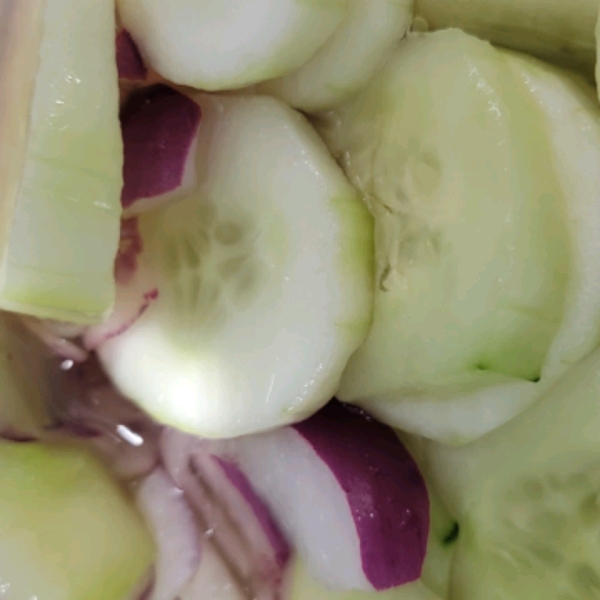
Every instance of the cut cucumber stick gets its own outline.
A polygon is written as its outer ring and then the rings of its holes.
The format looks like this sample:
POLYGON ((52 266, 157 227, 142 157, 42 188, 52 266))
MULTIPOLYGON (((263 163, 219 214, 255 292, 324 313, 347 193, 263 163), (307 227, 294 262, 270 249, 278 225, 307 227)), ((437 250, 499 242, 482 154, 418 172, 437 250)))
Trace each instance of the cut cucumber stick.
POLYGON ((263 97, 223 97, 199 95, 203 118, 198 131, 197 165, 201 186, 182 200, 138 217, 143 251, 139 258, 139 269, 131 281, 120 288, 113 320, 119 323, 121 308, 129 307, 133 293, 141 306, 153 289, 155 298, 135 323, 119 327, 97 348, 104 366, 118 388, 156 418, 184 430, 208 437, 234 436, 270 428, 304 418, 326 403, 334 394, 347 359, 365 337, 371 318, 372 288, 372 218, 309 124, 298 114, 273 98, 263 97))
POLYGON ((0 282, 0 308, 43 317, 86 323, 99 321, 110 309, 114 300, 113 262, 118 242, 122 154, 118 116, 118 97, 114 42, 115 19, 113 2, 109 0, 48 0, 37 2, 6 0, 1 6, 0 35, 0 79, 4 90, 0 98, 0 282))

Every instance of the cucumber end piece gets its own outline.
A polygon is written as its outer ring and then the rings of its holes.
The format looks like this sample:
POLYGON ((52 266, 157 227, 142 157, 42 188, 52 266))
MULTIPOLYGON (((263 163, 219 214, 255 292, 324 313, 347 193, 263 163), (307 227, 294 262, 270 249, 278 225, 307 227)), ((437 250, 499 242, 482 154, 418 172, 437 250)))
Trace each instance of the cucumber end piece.
POLYGON ((100 321, 110 310, 114 299, 113 262, 117 249, 121 211, 120 192, 122 181, 122 147, 118 115, 119 97, 114 43, 115 21, 114 5, 92 0, 56 0, 30 5, 10 0, 3 4, 0 14, 0 77, 9 91, 0 102, 0 188, 2 199, 0 206, 0 308, 35 316, 88 324, 100 321), (23 77, 24 71, 36 76, 23 77))
POLYGON ((82 448, 35 443, 18 444, 0 443, 1 468, 0 473, 0 503, 2 518, 0 525, 0 556, 3 567, 3 581, 8 583, 15 598, 43 597, 49 600, 113 600, 127 597, 137 586, 150 567, 154 556, 154 544, 131 501, 99 463, 82 448))

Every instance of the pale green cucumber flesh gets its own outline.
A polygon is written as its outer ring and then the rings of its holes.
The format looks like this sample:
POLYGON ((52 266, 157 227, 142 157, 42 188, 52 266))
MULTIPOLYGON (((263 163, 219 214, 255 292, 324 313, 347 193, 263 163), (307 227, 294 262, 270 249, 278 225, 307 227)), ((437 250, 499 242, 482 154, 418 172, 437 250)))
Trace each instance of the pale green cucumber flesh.
POLYGON ((430 513, 430 529, 426 555, 421 575, 421 581, 430 589, 442 598, 446 598, 448 594, 451 570, 461 530, 459 523, 450 516, 437 497, 429 487, 430 513))
POLYGON ((597 598, 600 594, 600 448, 600 421, 597 406, 600 387, 600 352, 596 352, 581 363, 572 368, 550 392, 522 415, 469 446, 455 449, 429 442, 425 451, 424 469, 460 523, 460 533, 451 575, 450 598, 458 600, 528 600, 539 597, 549 600, 572 600, 597 598))
POLYGON ((430 480, 427 459, 428 442, 423 438, 416 437, 398 430, 397 434, 416 462, 422 474, 426 476, 426 481, 429 500, 429 512, 430 516, 428 541, 426 554, 422 569, 421 580, 427 587, 443 598, 448 598, 450 575, 456 549, 461 532, 460 524, 443 503, 438 491, 430 480))
MULTIPOLYGON (((27 55, 34 46, 40 54, 36 65, 32 60, 27 65, 35 76, 29 88, 21 91, 16 85, 20 98, 15 98, 21 113, 18 146, 14 147, 15 140, 3 139, 6 152, 16 150, 21 162, 11 165, 11 173, 0 178, 4 188, 1 210, 4 226, 1 239, 0 307, 41 317, 85 323, 99 321, 111 308, 114 298, 113 263, 119 236, 122 148, 118 117, 118 92, 114 42, 114 7, 110 1, 47 0, 41 15, 23 15, 24 9, 16 9, 12 17, 15 24, 27 18, 39 31, 39 40, 16 40, 4 47, 1 52, 27 55)), ((9 82, 23 74, 8 70, 9 82)), ((0 56, 0 61, 7 63, 7 56, 0 56)))
POLYGON ((4 597, 11 600, 37 599, 42 600, 124 600, 138 585, 149 569, 153 559, 153 544, 131 502, 98 462, 80 449, 31 443, 21 444, 2 442, 0 448, 0 543, 1 583, 4 597))
MULTIPOLYGON (((365 123, 362 115, 345 116, 349 127, 371 126, 382 135, 370 163, 372 184, 364 189, 377 209, 378 224, 382 230, 379 241, 382 253, 375 322, 369 339, 354 359, 386 363, 376 368, 381 391, 389 387, 384 371, 396 382, 401 372, 408 388, 424 380, 435 384, 454 371, 486 371, 533 381, 539 379, 544 357, 561 321, 568 266, 568 242, 561 194, 542 132, 527 125, 540 119, 507 68, 504 56, 487 45, 451 31, 435 38, 425 36, 406 42, 403 54, 399 54, 395 79, 374 88, 365 105, 381 92, 383 106, 398 94, 401 104, 379 123, 365 123), (447 60, 447 75, 437 77, 437 85, 429 81, 447 60)), ((360 155, 349 169, 360 177, 360 155)))
POLYGON ((99 348, 103 364, 119 388, 160 420, 208 437, 241 435, 305 418, 334 395, 345 362, 366 334, 371 318, 372 284, 372 221, 368 211, 313 131, 299 115, 272 98, 203 96, 198 96, 204 117, 200 127, 197 163, 204 184, 183 200, 139 218, 145 251, 140 258, 141 270, 154 274, 159 297, 132 327, 99 348))
POLYGON ((119 10, 124 26, 132 33, 148 65, 170 81, 206 91, 218 91, 238 89, 284 75, 302 66, 325 44, 340 24, 348 8, 348 0, 330 0, 323 2, 300 0, 222 0, 218 2, 203 0, 192 2, 185 0, 118 0, 119 10))
POLYGON ((600 99, 600 10, 596 19, 596 23, 594 35, 596 43, 596 52, 595 73, 595 77, 598 96, 600 99))
POLYGON ((540 122, 535 105, 510 69, 510 57, 475 39, 455 31, 411 36, 400 48, 393 62, 382 72, 363 95, 337 114, 339 149, 347 154, 347 170, 371 201, 376 216, 379 276, 374 325, 368 340, 351 361, 343 388, 347 397, 374 394, 402 387, 413 389, 455 382, 458 372, 485 372, 537 382, 549 347, 561 323, 569 259, 562 192, 553 169, 553 161, 543 126, 531 126, 540 122), (360 380, 364 371, 376 381, 363 389, 360 380))
POLYGON ((525 52, 557 64, 581 70, 589 77, 593 74, 595 59, 594 25, 598 11, 597 1, 593 0, 579 0, 570 3, 559 0, 417 0, 415 11, 419 18, 424 20, 430 29, 441 29, 456 27, 505 47, 525 52))
POLYGON ((598 598, 600 594, 600 550, 597 545, 600 534, 599 474, 600 465, 597 461, 592 465, 579 466, 579 470, 565 472, 550 470, 545 473, 532 473, 501 492, 495 501, 499 505, 487 515, 475 509, 471 520, 467 516, 466 525, 462 527, 451 575, 451 598, 458 600, 527 600, 538 597, 550 600, 573 600, 598 598))
POLYGON ((42 432, 44 427, 50 424, 49 408, 48 403, 52 393, 49 375, 50 369, 56 368, 56 360, 42 343, 31 335, 17 318, 5 313, 0 313, 0 379, 2 387, 0 399, 0 433, 37 437, 42 432))
POLYGON ((322 133, 350 177, 366 197, 375 216, 377 277, 373 326, 366 341, 352 357, 342 379, 339 398, 361 404, 383 421, 415 433, 454 444, 467 443, 515 416, 544 392, 567 368, 590 352, 598 342, 600 305, 597 297, 595 237, 600 224, 597 208, 600 185, 594 166, 600 159, 599 110, 588 83, 558 69, 488 44, 455 29, 426 34, 410 34, 387 65, 359 96, 319 120, 322 133))
POLYGON ((283 77, 265 82, 258 90, 273 94, 293 106, 309 112, 316 112, 333 108, 360 90, 383 64, 395 45, 405 35, 411 24, 413 4, 412 0, 352 0, 345 18, 325 45, 307 62, 299 69, 283 77))
POLYGON ((348 591, 330 590, 312 578, 300 561, 296 559, 291 576, 290 588, 288 596, 290 600, 441 600, 441 596, 438 596, 428 588, 420 581, 418 581, 380 592, 348 591))

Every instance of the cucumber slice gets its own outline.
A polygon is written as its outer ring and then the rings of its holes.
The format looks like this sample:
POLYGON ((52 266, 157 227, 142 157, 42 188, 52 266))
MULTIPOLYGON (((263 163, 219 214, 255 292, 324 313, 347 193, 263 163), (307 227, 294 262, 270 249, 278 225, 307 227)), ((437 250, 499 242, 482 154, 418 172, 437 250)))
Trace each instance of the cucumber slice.
POLYGON ((600 593, 600 503, 600 413, 598 409, 600 390, 600 351, 596 350, 592 355, 570 370, 546 396, 522 415, 473 444, 462 448, 451 448, 432 442, 426 445, 424 468, 461 524, 451 586, 451 597, 460 600, 484 600, 493 599, 530 600, 535 597, 550 600, 597 598, 600 593))
POLYGON ((35 443, 21 444, 0 442, 0 553, 2 597, 11 600, 37 599, 42 600, 121 600, 134 590, 151 565, 153 557, 153 544, 133 506, 98 462, 79 448, 62 447, 35 443))
POLYGON ((118 116, 118 96, 114 41, 115 27, 114 4, 109 0, 47 0, 40 2, 7 0, 2 3, 0 23, 0 78, 4 91, 0 97, 0 254, 0 307, 45 318, 84 323, 97 322, 109 311, 114 300, 113 261, 118 247, 122 154, 118 116))
POLYGON ((349 0, 117 0, 122 22, 136 41, 146 63, 171 82, 210 91, 241 88, 268 79, 281 76, 301 66, 326 42, 341 22, 346 12, 349 0))
POLYGON ((456 27, 505 47, 519 50, 560 65, 572 67, 592 76, 595 62, 594 25, 598 11, 598 2, 594 0, 579 0, 568 2, 561 0, 416 0, 415 12, 418 17, 426 21, 430 29, 441 29, 456 27))
POLYGON ((349 362, 338 397, 361 405, 390 425, 449 443, 463 444, 497 427, 526 408, 572 364, 584 357, 598 344, 600 328, 599 256, 595 249, 600 220, 598 210, 600 183, 600 111, 590 86, 543 63, 501 50, 455 29, 426 34, 411 34, 368 88, 343 108, 331 113, 323 131, 351 177, 369 200, 375 215, 378 271, 374 323, 367 340, 349 362))
POLYGON ((406 33, 411 25, 413 14, 413 0, 351 0, 345 19, 325 45, 305 64, 298 70, 283 77, 265 83, 259 88, 284 100, 290 105, 308 111, 318 111, 332 108, 358 91, 383 64, 391 49, 406 33))
POLYGON ((426 587, 422 582, 418 581, 380 592, 348 591, 334 591, 327 588, 321 583, 311 578, 307 570, 301 561, 297 560, 291 575, 291 586, 288 596, 289 600, 441 600, 441 597, 437 595, 426 587))
POLYGON ((199 95, 203 118, 199 126, 197 164, 201 186, 182 200, 139 216, 142 252, 137 273, 122 287, 113 319, 120 320, 119 310, 130 312, 130 291, 155 289, 154 300, 130 327, 99 344, 98 353, 110 377, 121 391, 162 422, 205 437, 225 437, 254 432, 303 419, 326 403, 335 392, 346 360, 364 338, 371 321, 372 289, 372 218, 314 131, 300 115, 271 97, 223 97, 199 95))

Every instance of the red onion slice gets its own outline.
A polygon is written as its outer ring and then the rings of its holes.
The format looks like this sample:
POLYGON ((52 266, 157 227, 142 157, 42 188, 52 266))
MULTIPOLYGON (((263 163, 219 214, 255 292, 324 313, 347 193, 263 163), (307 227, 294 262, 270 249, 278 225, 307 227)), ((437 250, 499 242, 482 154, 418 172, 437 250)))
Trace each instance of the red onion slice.
POLYGON ((164 429, 161 441, 163 460, 167 470, 176 482, 184 491, 205 525, 206 534, 221 557, 226 559, 231 578, 238 588, 249 594, 251 598, 261 598, 265 600, 275 600, 281 596, 290 553, 290 548, 280 529, 264 503, 258 496, 247 479, 234 464, 210 453, 210 446, 201 440, 172 429, 164 429))
POLYGON ((167 85, 157 84, 134 91, 123 107, 121 113, 121 125, 124 148, 124 184, 121 198, 122 206, 128 215, 137 214, 185 193, 194 187, 196 182, 196 169, 195 162, 197 133, 201 117, 200 107, 195 101, 167 85))
POLYGON ((83 344, 87 351, 94 350, 100 345, 110 339, 123 333, 141 317, 150 305, 158 299, 159 291, 154 276, 145 269, 139 266, 138 258, 143 249, 142 239, 139 233, 137 218, 132 218, 121 221, 121 235, 119 249, 115 262, 115 277, 118 284, 115 303, 113 310, 109 317, 101 323, 88 327, 83 333, 83 344))
POLYGON ((264 600, 268 598, 263 596, 251 594, 239 584, 236 580, 231 577, 231 573, 222 557, 216 550, 211 542, 204 542, 202 562, 192 581, 186 589, 178 596, 177 600, 264 600))
POLYGON ((392 430, 364 415, 333 402, 305 422, 264 434, 210 443, 210 451, 236 462, 281 525, 313 576, 335 589, 383 590, 419 579, 426 550, 429 526, 429 502, 427 489, 415 462, 392 430))
POLYGON ((201 556, 201 536, 195 516, 184 495, 162 468, 157 468, 143 480, 136 493, 138 504, 152 530, 157 545, 154 584, 148 600, 174 600, 190 582, 200 566, 201 556))
POLYGON ((116 36, 116 58, 119 78, 131 81, 143 81, 147 76, 147 69, 136 44, 129 32, 125 29, 121 29, 116 36))

